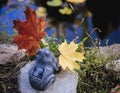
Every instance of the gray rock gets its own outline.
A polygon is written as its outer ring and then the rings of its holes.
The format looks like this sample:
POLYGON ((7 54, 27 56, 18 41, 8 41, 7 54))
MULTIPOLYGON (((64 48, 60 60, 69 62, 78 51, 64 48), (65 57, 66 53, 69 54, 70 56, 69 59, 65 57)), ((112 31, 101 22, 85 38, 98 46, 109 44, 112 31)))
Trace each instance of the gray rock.
POLYGON ((117 72, 120 72, 120 60, 116 60, 112 62, 106 64, 105 68, 107 69, 111 69, 117 72))
POLYGON ((104 54, 108 57, 113 56, 119 56, 120 58, 120 44, 115 44, 108 46, 100 47, 100 52, 104 54))
POLYGON ((110 46, 100 47, 100 52, 102 53, 107 57, 111 59, 111 61, 112 62, 108 62, 105 66, 106 69, 110 69, 120 73, 120 44, 114 44, 110 46), (116 59, 117 57, 117 61, 116 59), (111 57, 112 57, 113 58, 111 58, 111 57))
POLYGON ((24 49, 18 50, 18 47, 16 45, 10 44, 12 45, 8 44, 0 44, 0 64, 4 64, 8 62, 12 62, 16 64, 16 61, 17 63, 20 59, 21 58, 25 56, 25 50, 24 49))
POLYGON ((75 73, 71 72, 68 68, 64 71, 63 70, 58 74, 56 74, 56 81, 44 91, 40 91, 36 90, 33 88, 31 86, 29 82, 29 77, 28 73, 31 68, 34 64, 35 63, 34 61, 32 62, 27 63, 24 67, 20 69, 20 73, 18 77, 19 83, 18 81, 19 87, 19 89, 21 93, 76 93, 77 86, 78 82, 78 78, 77 73, 75 73))

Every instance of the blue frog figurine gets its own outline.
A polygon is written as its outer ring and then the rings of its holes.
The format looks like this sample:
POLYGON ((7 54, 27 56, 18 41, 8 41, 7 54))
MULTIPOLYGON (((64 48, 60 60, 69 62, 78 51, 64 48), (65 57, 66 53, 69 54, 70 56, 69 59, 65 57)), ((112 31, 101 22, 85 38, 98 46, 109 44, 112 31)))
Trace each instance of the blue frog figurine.
POLYGON ((36 60, 34 61, 36 61, 33 67, 30 69, 29 74, 29 80, 32 87, 38 90, 42 91, 44 90, 49 86, 55 81, 55 73, 60 71, 60 67, 57 60, 54 55, 49 49, 45 48, 41 49, 40 49, 37 54, 36 56, 36 60))

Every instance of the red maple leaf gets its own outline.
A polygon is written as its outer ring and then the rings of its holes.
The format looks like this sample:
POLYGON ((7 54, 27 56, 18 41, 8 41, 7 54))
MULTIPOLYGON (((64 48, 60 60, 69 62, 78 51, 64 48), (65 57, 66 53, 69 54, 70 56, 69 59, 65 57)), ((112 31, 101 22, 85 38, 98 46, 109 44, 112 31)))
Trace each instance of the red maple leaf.
POLYGON ((19 20, 15 20, 13 21, 14 25, 13 27, 18 31, 18 35, 14 36, 13 37, 13 42, 17 44, 20 50, 21 49, 26 49, 27 56, 28 55, 35 55, 37 51, 40 47, 40 43, 39 45, 41 39, 46 35, 46 32, 44 32, 46 26, 46 22, 44 17, 38 18, 35 12, 35 10, 32 11, 29 7, 26 6, 26 10, 25 13, 26 17, 26 21, 23 22, 18 19, 19 20))

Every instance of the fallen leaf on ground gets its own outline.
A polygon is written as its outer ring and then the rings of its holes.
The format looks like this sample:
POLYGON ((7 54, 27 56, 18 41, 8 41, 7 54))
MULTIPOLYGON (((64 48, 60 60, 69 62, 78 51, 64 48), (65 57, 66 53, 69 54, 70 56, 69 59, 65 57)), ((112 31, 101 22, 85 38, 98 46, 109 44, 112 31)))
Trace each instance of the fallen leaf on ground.
POLYGON ((35 10, 33 11, 28 7, 26 7, 25 16, 26 14, 26 21, 23 22, 19 20, 15 20, 13 21, 14 25, 14 28, 18 31, 18 35, 13 36, 13 40, 14 38, 13 42, 17 44, 20 50, 21 49, 26 49, 27 56, 28 55, 35 55, 37 51, 40 47, 40 44, 39 43, 41 40, 46 34, 44 31, 46 24, 45 18, 44 17, 38 18, 35 12, 35 10))
POLYGON ((75 61, 82 61, 84 58, 84 53, 78 52, 76 52, 77 47, 78 49, 78 44, 76 44, 73 42, 72 42, 69 44, 68 45, 66 41, 60 45, 59 46, 60 55, 59 58, 60 65, 64 68, 62 69, 66 69, 67 66, 70 70, 74 71, 74 69, 80 69, 80 67, 78 63, 75 61))

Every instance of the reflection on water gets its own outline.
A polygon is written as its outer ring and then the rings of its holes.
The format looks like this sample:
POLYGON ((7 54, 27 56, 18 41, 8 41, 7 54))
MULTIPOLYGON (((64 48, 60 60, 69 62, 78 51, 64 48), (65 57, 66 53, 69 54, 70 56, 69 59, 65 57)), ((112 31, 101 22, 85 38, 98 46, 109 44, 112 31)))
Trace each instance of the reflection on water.
MULTIPOLYGON (((25 4, 30 6, 33 9, 37 9, 38 7, 32 2, 29 1, 31 0, 9 0, 8 4, 5 6, 3 6, 0 10, 0 31, 6 31, 11 35, 15 34, 14 33, 14 29, 12 28, 13 26, 13 20, 18 19, 22 20, 23 21, 25 20, 25 16, 24 12, 25 8, 25 4)), ((75 39, 77 34, 78 38, 77 42, 80 42, 83 37, 84 32, 82 27, 81 29, 80 25, 79 27, 74 27, 74 24, 70 23, 66 23, 65 26, 67 27, 63 27, 62 31, 63 30, 67 31, 63 34, 66 35, 66 38, 68 41, 69 42, 75 39)), ((118 28, 118 29, 114 31, 105 38, 105 39, 101 41, 101 45, 112 44, 116 43, 120 43, 120 28, 118 28)), ((58 29, 60 27, 49 26, 46 28, 46 32, 48 33, 48 36, 51 36, 55 35, 56 32, 62 28, 58 29)), ((88 31, 91 31, 93 29, 92 24, 91 17, 87 18, 87 21, 88 27, 86 27, 88 31)), ((93 31, 92 36, 95 40, 96 38, 99 39, 99 38, 96 33, 97 32, 94 32, 93 31)), ((89 45, 91 44, 90 42, 89 45)))

